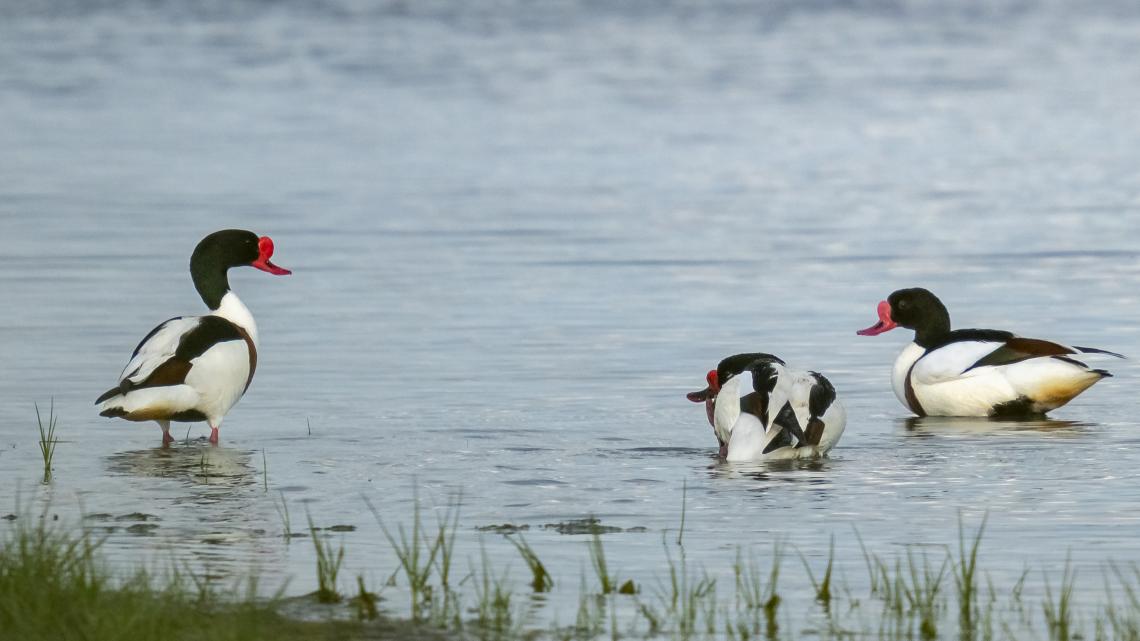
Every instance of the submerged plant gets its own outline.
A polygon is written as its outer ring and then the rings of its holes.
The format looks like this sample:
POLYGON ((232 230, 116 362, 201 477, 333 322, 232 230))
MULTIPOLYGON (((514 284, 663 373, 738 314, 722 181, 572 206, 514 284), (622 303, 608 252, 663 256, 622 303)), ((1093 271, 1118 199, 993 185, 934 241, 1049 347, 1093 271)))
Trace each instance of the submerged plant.
POLYGON ((40 438, 38 443, 43 462, 43 483, 49 483, 52 478, 52 463, 57 442, 55 435, 58 417, 54 413, 54 398, 52 398, 49 407, 49 412, 46 425, 37 404, 34 404, 40 438))
POLYGON ((576 637, 582 639, 592 639, 602 633, 604 625, 604 597, 590 593, 587 588, 584 572, 580 577, 579 599, 574 630, 576 637))
POLYGON ((457 495, 451 507, 437 518, 437 532, 431 544, 437 551, 434 556, 436 571, 439 578, 440 590, 442 598, 431 599, 431 620, 437 625, 444 627, 448 625, 460 626, 461 613, 459 605, 459 596, 451 585, 451 570, 453 561, 455 538, 458 529, 459 507, 462 499, 462 495, 457 495))
POLYGON ((828 562, 821 579, 817 581, 806 558, 803 554, 797 551, 815 591, 816 595, 816 600, 822 604, 825 609, 829 607, 832 597, 831 589, 835 547, 834 540, 834 535, 830 540, 828 562))
POLYGON ((477 603, 476 612, 476 623, 483 631, 501 635, 511 629, 513 619, 511 605, 512 594, 507 585, 507 570, 500 575, 496 575, 491 568, 485 548, 481 546, 481 566, 479 570, 471 568, 471 575, 476 579, 474 583, 477 603))
POLYGON ((1045 600, 1043 604, 1044 614, 1050 637, 1054 641, 1069 641, 1072 637, 1071 633, 1072 613, 1072 595, 1075 583, 1075 572, 1072 567, 1071 560, 1067 556, 1058 593, 1055 602, 1048 576, 1045 576, 1045 600))
POLYGON ((778 591, 778 582, 783 553, 782 542, 776 541, 773 547, 773 556, 772 565, 766 581, 755 559, 750 557, 745 563, 742 550, 737 547, 736 560, 733 567, 735 580, 736 593, 735 602, 738 610, 743 610, 743 619, 736 624, 741 637, 755 636, 760 634, 760 616, 764 617, 764 632, 768 638, 775 638, 778 633, 778 611, 782 600, 778 591))
POLYGON ((377 606, 378 599, 377 595, 368 591, 365 586, 363 575, 357 575, 357 581, 358 593, 354 601, 357 618, 363 620, 373 620, 378 618, 379 614, 377 606))
POLYGON ((924 553, 921 568, 916 564, 913 554, 908 549, 907 558, 910 579, 908 584, 904 575, 901 581, 902 592, 909 604, 911 612, 917 615, 919 622, 919 636, 925 640, 931 640, 937 638, 938 599, 949 561, 945 558, 937 572, 933 571, 924 553))
POLYGON ((591 540, 589 541, 588 546, 591 563, 599 582, 600 593, 606 595, 617 591, 617 579, 610 575, 600 534, 598 529, 594 528, 591 540))
POLYGON ((978 614, 977 593, 977 556, 988 515, 984 516, 982 521, 974 535, 972 543, 967 552, 966 541, 961 517, 959 513, 958 533, 959 537, 959 553, 957 561, 953 564, 954 577, 958 595, 959 613, 959 628, 964 636, 972 635, 976 627, 978 614))
POLYGON ((683 537, 685 525, 687 502, 687 479, 685 479, 683 483, 682 494, 682 505, 679 530, 678 529, 677 546, 683 546, 683 537))
POLYGON ((517 540, 508 536, 506 537, 517 549, 530 570, 532 578, 530 585, 536 593, 548 592, 552 589, 554 582, 550 574, 543 563, 520 533, 517 540))
POLYGON ((1105 609, 1108 622, 1112 630, 1111 638, 1126 641, 1140 641, 1140 570, 1135 564, 1131 565, 1131 578, 1127 577, 1117 565, 1113 564, 1110 569, 1118 582, 1125 595, 1125 603, 1123 607, 1118 606, 1106 578, 1106 591, 1108 599, 1108 603, 1105 609))
POLYGON ((335 603, 341 601, 341 596, 337 590, 337 578, 342 565, 345 552, 343 544, 334 550, 332 544, 321 540, 309 514, 308 518, 309 530, 317 556, 317 575, 318 583, 317 600, 322 603, 335 603))
POLYGON ((698 577, 687 562, 683 547, 680 548, 679 559, 675 559, 666 540, 667 534, 663 533, 662 542, 669 568, 669 583, 659 581, 656 592, 657 607, 638 601, 639 612, 649 623, 651 632, 668 627, 681 638, 688 638, 697 632, 703 617, 706 631, 712 634, 716 619, 716 603, 715 580, 702 571, 698 577))
POLYGON ((411 614, 414 621, 423 621, 425 608, 434 604, 431 578, 433 567, 438 569, 444 597, 442 610, 433 608, 432 617, 438 621, 450 620, 453 602, 449 584, 455 533, 457 529, 458 509, 440 519, 436 536, 430 539, 424 530, 417 491, 414 496, 413 522, 411 532, 406 532, 402 525, 398 525, 395 536, 385 524, 377 509, 365 498, 367 504, 399 561, 400 567, 407 580, 411 599, 411 614))
POLYGON ((290 543, 293 537, 291 529, 291 522, 289 509, 283 492, 279 492, 279 496, 280 502, 274 502, 274 506, 282 523, 283 529, 283 537, 287 545, 290 543))

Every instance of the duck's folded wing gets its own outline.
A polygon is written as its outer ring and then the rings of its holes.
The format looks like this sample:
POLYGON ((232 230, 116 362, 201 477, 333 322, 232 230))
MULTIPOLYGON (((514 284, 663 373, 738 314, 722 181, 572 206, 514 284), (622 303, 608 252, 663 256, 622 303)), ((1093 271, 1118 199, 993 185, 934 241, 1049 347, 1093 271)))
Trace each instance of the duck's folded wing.
POLYGON ((175 356, 185 336, 191 333, 199 326, 201 319, 197 317, 175 317, 160 324, 144 337, 135 349, 130 360, 120 375, 119 384, 101 395, 94 403, 99 404, 120 394, 124 394, 148 381, 156 385, 171 384, 181 381, 189 369, 189 363, 176 362, 175 356))
POLYGON ((989 371, 986 367, 1012 362, 1003 350, 1007 341, 965 340, 950 343, 929 351, 915 362, 910 373, 912 385, 933 385, 985 373, 989 371))
POLYGON ((194 331, 201 323, 201 317, 175 317, 161 324, 149 333, 137 346, 120 377, 120 381, 126 380, 136 384, 145 380, 168 360, 175 356, 185 336, 194 331))

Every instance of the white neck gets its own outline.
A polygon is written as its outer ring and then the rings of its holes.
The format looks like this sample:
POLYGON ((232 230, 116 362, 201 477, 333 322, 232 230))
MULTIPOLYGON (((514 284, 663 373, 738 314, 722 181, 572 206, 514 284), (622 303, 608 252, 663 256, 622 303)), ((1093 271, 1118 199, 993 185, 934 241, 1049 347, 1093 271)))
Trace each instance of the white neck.
MULTIPOLYGON (((742 376, 738 375, 725 382, 718 393, 717 401, 714 407, 714 430, 721 441, 728 443, 734 427, 741 414, 739 398, 743 395, 741 391, 742 376)), ((747 382, 751 384, 750 377, 747 382)))
POLYGON ((233 291, 229 291, 223 297, 219 306, 212 314, 226 319, 243 329, 249 334, 255 346, 259 346, 258 331, 257 326, 250 311, 233 291))

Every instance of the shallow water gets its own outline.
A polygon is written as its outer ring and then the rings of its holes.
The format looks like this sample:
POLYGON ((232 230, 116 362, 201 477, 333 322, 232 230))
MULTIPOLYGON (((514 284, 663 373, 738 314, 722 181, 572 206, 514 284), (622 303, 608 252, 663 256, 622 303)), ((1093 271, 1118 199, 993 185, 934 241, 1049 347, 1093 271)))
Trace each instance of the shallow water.
MULTIPOLYGON (((0 513, 29 501, 108 534, 106 549, 123 566, 172 556, 224 578, 254 569, 295 595, 314 590, 312 549, 305 540, 283 543, 279 495, 291 506, 292 529, 345 525, 346 574, 383 582, 397 566, 364 498, 391 524, 410 523, 415 487, 426 505, 442 507, 462 493, 460 559, 476 558, 482 540, 496 565, 524 570, 513 548, 477 526, 519 524, 560 583, 548 609, 572 619, 587 538, 541 527, 593 515, 618 528, 646 528, 604 537, 618 573, 647 582, 662 572, 661 536, 679 528, 682 486, 687 484, 686 549, 712 574, 726 577, 738 544, 765 557, 779 538, 819 561, 833 533, 841 573, 858 583, 864 563, 852 528, 885 556, 914 543, 955 544, 959 517, 972 528, 989 512, 982 563, 996 581, 1015 580, 1027 564, 1053 571, 1071 554, 1093 602, 1105 560, 1139 560, 1137 371, 1133 361, 1105 363, 1115 374, 1043 423, 910 420, 888 387, 891 361, 908 337, 898 331, 873 339, 853 335, 875 319, 875 304, 897 287, 923 285, 940 294, 961 326, 987 326, 1140 355, 1140 250, 1135 249, 1140 211, 1139 13, 1123 2, 1095 10, 989 2, 951 10, 934 3, 620 3, 357 3, 336 0, 318 4, 112 2, 91 10, 63 2, 0 5, 0 288, 6 303, 0 326, 0 513), (160 450, 158 429, 98 418, 91 401, 113 383, 136 341, 160 320, 202 310, 185 269, 198 238, 225 226, 273 235, 287 279, 245 269, 230 280, 259 320, 262 345, 256 381, 223 425, 221 448, 204 446, 201 425, 171 451, 160 450), (722 356, 758 349, 830 376, 849 412, 847 433, 828 461, 796 466, 719 465, 703 409, 684 400, 722 356), (54 482, 42 487, 33 402, 61 415, 54 482)), ((811 586, 790 571, 786 590, 802 594, 811 586)))

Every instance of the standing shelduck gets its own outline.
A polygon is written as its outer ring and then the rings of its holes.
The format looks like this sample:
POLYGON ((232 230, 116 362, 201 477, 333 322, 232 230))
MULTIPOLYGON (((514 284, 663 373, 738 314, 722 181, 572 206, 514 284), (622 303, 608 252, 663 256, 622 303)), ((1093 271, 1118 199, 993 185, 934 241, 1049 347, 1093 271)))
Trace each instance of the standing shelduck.
POLYGON ((272 263, 273 240, 242 230, 224 230, 210 234, 198 243, 191 257, 190 270, 195 287, 211 312, 203 316, 175 317, 154 328, 135 349, 116 386, 96 399, 101 416, 122 418, 132 421, 156 421, 162 429, 164 447, 174 440, 170 433, 170 422, 207 422, 211 428, 210 443, 218 444, 221 420, 243 395, 253 378, 257 361, 258 330, 250 311, 230 289, 227 274, 229 268, 248 265, 275 275, 287 275, 291 272, 272 263))
POLYGON ((1103 378, 1111 376, 1108 371, 1091 368, 1071 356, 1075 354, 1103 354, 1123 358, 1118 354, 1095 348, 1068 346, 1044 340, 1020 337, 1006 331, 979 329, 952 330, 948 310, 932 292, 921 288, 897 290, 878 305, 879 321, 871 327, 858 331, 859 335, 874 336, 898 327, 915 330, 915 338, 895 360, 891 383, 899 400, 918 416, 969 416, 1014 417, 1037 416, 1062 406, 1103 378))
POLYGON ((838 442, 846 423, 845 411, 829 381, 819 373, 793 370, 777 357, 762 353, 746 353, 727 357, 705 376, 709 387, 686 395, 691 402, 705 402, 707 415, 720 446, 720 456, 731 462, 784 459, 813 458, 823 456, 838 442))

